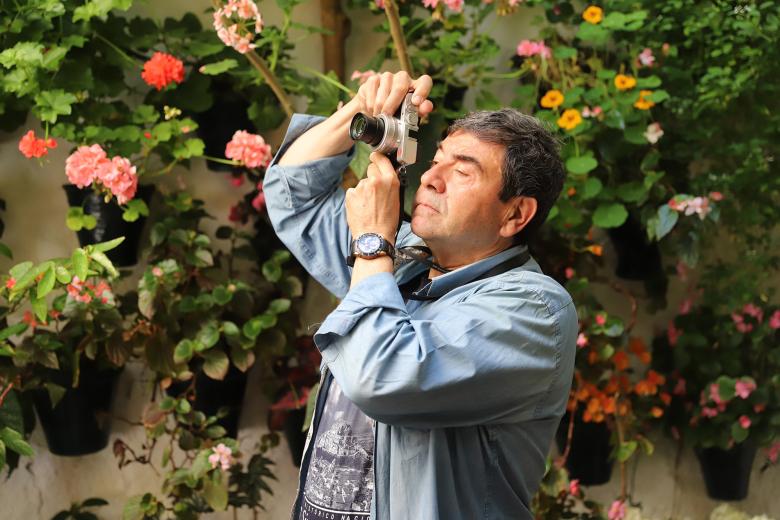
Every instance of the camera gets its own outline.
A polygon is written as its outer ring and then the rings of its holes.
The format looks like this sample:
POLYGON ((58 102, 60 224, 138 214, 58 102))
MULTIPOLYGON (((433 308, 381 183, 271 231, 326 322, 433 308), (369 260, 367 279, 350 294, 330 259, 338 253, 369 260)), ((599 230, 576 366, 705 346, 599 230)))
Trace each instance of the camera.
POLYGON ((407 166, 416 162, 419 125, 418 108, 411 103, 412 94, 408 93, 405 97, 398 112, 392 117, 384 114, 374 117, 361 113, 356 114, 353 118, 350 125, 350 136, 353 141, 362 141, 371 146, 371 150, 386 154, 396 165, 407 166))

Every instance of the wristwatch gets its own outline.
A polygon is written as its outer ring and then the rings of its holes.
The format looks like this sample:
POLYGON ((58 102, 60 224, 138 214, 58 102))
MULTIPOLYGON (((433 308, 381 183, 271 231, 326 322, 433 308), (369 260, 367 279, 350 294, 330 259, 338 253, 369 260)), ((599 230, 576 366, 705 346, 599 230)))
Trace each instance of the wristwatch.
POLYGON ((364 233, 352 240, 350 247, 350 254, 346 260, 348 266, 352 267, 356 257, 367 259, 372 259, 384 256, 388 256, 394 259, 394 247, 380 235, 376 233, 364 233))

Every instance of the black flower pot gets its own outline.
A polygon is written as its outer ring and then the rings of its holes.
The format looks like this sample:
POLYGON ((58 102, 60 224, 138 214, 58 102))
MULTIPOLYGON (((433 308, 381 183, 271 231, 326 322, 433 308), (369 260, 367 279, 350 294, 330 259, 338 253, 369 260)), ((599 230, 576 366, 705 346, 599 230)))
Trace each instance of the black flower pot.
POLYGON ((695 449, 708 494, 712 499, 727 501, 736 501, 745 499, 748 495, 749 483, 753 464, 758 447, 753 442, 743 442, 728 450, 724 450, 716 447, 695 449))
MULTIPOLYGON (((247 374, 231 365, 226 376, 223 380, 214 380, 201 371, 197 371, 195 376, 195 397, 192 403, 193 409, 203 412, 207 416, 213 416, 222 408, 227 408, 227 414, 216 423, 225 428, 227 437, 237 438, 238 427, 247 381, 247 374)), ((178 396, 185 392, 190 385, 190 381, 176 381, 166 389, 166 393, 171 396, 178 396)))
POLYGON ((307 436, 307 432, 302 430, 306 414, 306 408, 287 410, 283 428, 283 433, 288 444, 292 459, 293 464, 297 467, 299 467, 302 459, 307 436))
MULTIPOLYGON (((138 259, 138 249, 146 218, 141 216, 135 222, 127 222, 122 218, 123 210, 115 201, 105 202, 102 196, 87 188, 81 189, 73 185, 63 185, 69 205, 73 207, 82 207, 85 213, 94 216, 98 222, 92 230, 82 229, 76 232, 81 246, 104 242, 124 235, 125 240, 115 248, 105 253, 116 267, 128 267, 136 264, 138 259)), ((155 189, 154 185, 143 185, 138 187, 136 197, 141 199, 149 205, 155 189)))
MULTIPOLYGON (((570 450, 565 464, 571 479, 578 479, 582 485, 598 485, 608 483, 612 473, 613 461, 610 457, 612 449, 610 442, 611 433, 605 423, 584 422, 578 414, 575 419, 570 450)), ((556 440, 559 450, 562 454, 565 448, 569 423, 569 414, 567 413, 562 419, 556 434, 556 440)))
POLYGON ((33 393, 33 401, 50 450, 54 455, 71 456, 79 456, 97 452, 107 447, 110 431, 110 407, 121 370, 111 369, 98 369, 93 361, 83 360, 80 369, 79 385, 75 388, 71 387, 71 371, 52 371, 49 377, 50 381, 66 388, 65 394, 53 408, 48 392, 44 389, 36 389, 33 393))
MULTIPOLYGON (((236 94, 231 94, 232 86, 223 86, 221 90, 222 94, 209 109, 194 116, 198 124, 197 133, 198 137, 203 140, 205 154, 214 157, 224 158, 226 146, 237 130, 246 130, 250 132, 255 132, 255 127, 248 116, 249 102, 236 94)), ((214 171, 239 171, 242 169, 230 165, 207 160, 207 167, 214 171)))

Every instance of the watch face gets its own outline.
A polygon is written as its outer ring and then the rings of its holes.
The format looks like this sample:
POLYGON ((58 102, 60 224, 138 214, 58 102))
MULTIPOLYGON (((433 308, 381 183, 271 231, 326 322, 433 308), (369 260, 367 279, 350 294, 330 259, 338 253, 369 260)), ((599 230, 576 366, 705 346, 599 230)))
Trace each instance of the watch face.
POLYGON ((356 244, 360 253, 366 255, 374 255, 381 249, 382 238, 375 234, 364 234, 359 237, 356 244))

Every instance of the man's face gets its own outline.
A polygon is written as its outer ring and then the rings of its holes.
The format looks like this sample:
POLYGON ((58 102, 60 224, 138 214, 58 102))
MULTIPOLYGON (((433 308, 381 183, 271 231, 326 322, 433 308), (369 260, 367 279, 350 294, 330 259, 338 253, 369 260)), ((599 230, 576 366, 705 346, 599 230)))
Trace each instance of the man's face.
POLYGON ((449 248, 460 247, 470 249, 491 248, 501 241, 499 230, 507 210, 507 204, 498 199, 502 183, 501 166, 504 155, 504 146, 479 140, 476 136, 468 132, 459 130, 451 134, 441 142, 430 168, 421 176, 421 183, 414 200, 411 224, 413 232, 425 240, 429 245, 449 248))

